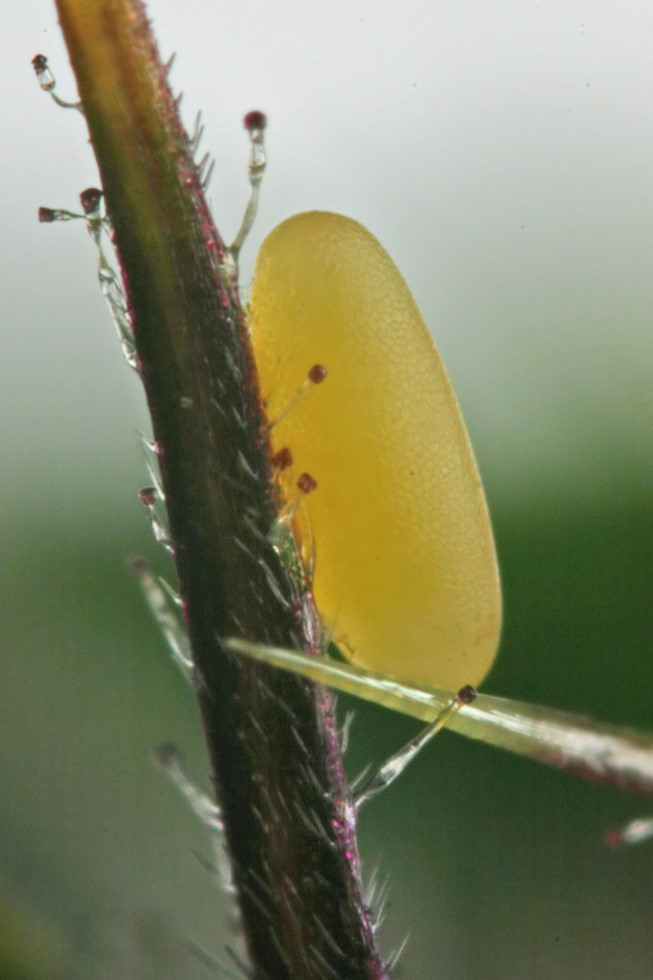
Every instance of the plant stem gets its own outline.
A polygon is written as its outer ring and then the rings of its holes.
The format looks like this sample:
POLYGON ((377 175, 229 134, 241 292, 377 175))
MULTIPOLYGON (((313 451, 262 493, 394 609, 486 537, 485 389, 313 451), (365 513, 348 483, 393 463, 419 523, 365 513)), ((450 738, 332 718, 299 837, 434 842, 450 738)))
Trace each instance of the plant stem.
POLYGON ((136 0, 57 0, 57 6, 97 160, 132 319, 137 357, 153 423, 180 589, 193 653, 197 693, 254 977, 382 977, 387 974, 375 947, 374 932, 362 898, 353 816, 341 763, 331 697, 323 688, 264 666, 241 662, 225 652, 220 638, 234 636, 314 652, 316 644, 306 602, 268 539, 280 508, 272 479, 266 419, 257 384, 256 371, 237 294, 225 270, 225 250, 206 206, 197 169, 141 3, 136 0))

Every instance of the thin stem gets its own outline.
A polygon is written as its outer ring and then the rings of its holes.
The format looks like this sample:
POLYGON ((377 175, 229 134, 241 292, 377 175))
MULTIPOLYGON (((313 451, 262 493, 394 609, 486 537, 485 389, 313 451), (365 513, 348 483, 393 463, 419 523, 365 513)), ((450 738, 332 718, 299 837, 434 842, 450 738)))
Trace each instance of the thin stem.
POLYGON ((268 538, 280 508, 272 479, 267 425, 257 387, 256 372, 235 286, 227 273, 228 255, 205 204, 200 177, 141 3, 136 0, 56 0, 97 160, 124 280, 138 363, 150 408, 174 555, 194 662, 194 677, 254 976, 264 978, 385 977, 363 900, 358 867, 353 809, 343 774, 330 695, 322 688, 262 665, 246 664, 223 648, 221 637, 231 635, 313 652, 313 625, 301 613, 306 601, 268 538))

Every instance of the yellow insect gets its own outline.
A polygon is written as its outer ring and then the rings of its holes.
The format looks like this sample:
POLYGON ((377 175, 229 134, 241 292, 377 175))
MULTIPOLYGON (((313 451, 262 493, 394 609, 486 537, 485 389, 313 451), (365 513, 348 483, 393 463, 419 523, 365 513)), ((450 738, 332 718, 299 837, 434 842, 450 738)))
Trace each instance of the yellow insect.
POLYGON ((315 551, 313 591, 322 619, 345 654, 357 665, 410 683, 453 690, 482 681, 494 660, 500 631, 501 597, 493 537, 479 473, 453 388, 429 333, 403 278, 379 242, 361 224, 336 214, 310 211, 283 222, 264 241, 257 259, 251 298, 251 332, 262 391, 267 400, 273 448, 288 465, 279 471, 279 482, 287 501, 297 496, 297 483, 308 473, 317 486, 304 498, 298 514, 303 548, 311 536, 315 551), (309 375, 324 382, 290 411, 284 411, 309 375))

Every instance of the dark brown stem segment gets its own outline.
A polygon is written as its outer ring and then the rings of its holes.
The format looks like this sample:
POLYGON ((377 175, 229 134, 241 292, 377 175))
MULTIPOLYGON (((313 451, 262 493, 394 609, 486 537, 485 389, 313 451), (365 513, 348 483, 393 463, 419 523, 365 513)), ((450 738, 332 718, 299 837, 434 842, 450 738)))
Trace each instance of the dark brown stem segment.
POLYGON ((136 348, 156 439, 179 580, 196 668, 197 689, 218 799, 221 804, 253 976, 260 978, 362 978, 386 976, 361 894, 354 822, 343 775, 330 699, 324 690, 278 671, 242 663, 225 654, 219 638, 232 635, 311 650, 311 634, 294 586, 267 537, 276 515, 264 414, 257 387, 255 368, 236 294, 224 270, 224 247, 207 210, 193 158, 141 3, 136 0, 57 0, 57 6, 95 151, 133 319, 136 348))

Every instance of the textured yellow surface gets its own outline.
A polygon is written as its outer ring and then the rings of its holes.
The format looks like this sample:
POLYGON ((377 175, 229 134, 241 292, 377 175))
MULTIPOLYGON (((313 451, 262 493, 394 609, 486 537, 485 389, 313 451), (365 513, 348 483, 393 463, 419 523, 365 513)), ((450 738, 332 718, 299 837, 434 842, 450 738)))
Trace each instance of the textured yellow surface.
POLYGON ((325 366, 329 375, 296 403, 271 431, 274 450, 290 447, 294 464, 279 475, 286 499, 297 497, 296 480, 307 471, 318 487, 303 499, 298 517, 304 544, 312 536, 315 561, 314 596, 325 626, 347 656, 361 666, 414 683, 456 689, 467 683, 478 684, 490 668, 498 645, 501 615, 500 588, 491 528, 479 474, 453 389, 426 326, 401 275, 378 241, 362 225, 334 213, 310 212, 292 217, 277 227, 263 243, 257 261, 251 299, 251 330, 261 385, 271 421, 283 414, 315 363, 325 366))

